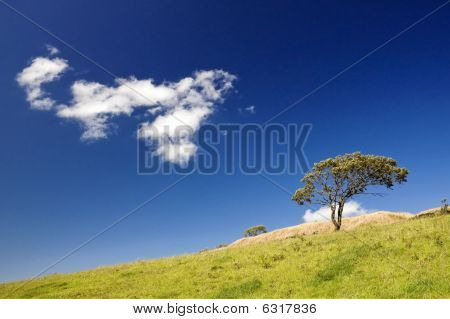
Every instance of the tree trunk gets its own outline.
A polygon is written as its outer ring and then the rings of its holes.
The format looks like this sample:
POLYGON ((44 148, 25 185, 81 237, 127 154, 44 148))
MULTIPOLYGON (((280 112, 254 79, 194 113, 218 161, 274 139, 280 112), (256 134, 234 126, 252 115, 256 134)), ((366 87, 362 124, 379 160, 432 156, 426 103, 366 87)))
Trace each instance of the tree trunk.
POLYGON ((335 227, 335 230, 339 230, 340 228, 340 223, 339 225, 335 218, 336 207, 334 206, 335 207, 331 207, 331 219, 335 227))
POLYGON ((342 217, 344 205, 344 203, 339 203, 338 210, 338 219, 336 224, 335 225, 336 230, 340 230, 342 222, 342 217))

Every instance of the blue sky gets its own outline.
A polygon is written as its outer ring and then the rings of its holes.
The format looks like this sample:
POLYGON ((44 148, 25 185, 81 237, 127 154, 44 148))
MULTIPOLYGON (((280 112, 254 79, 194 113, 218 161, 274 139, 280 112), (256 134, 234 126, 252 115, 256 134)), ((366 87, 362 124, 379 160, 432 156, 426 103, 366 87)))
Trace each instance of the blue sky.
MULTIPOLYGON (((14 1, 13 6, 121 78, 153 79, 155 84, 177 82, 199 70, 221 69, 237 77, 223 102, 216 106, 207 121, 214 123, 262 123, 444 2, 431 1, 272 1, 111 1, 14 1), (256 113, 239 111, 253 105, 256 113)), ((56 102, 71 103, 70 84, 80 80, 114 86, 114 78, 4 6, 0 5, 1 50, 0 55, 0 143, 2 150, 0 161, 0 257, 0 281, 31 277, 106 226, 178 179, 177 175, 136 175, 136 128, 139 121, 135 115, 114 118, 114 131, 104 140, 82 142, 80 125, 76 120, 57 117, 53 112, 32 110, 15 78, 35 57, 48 55, 46 44, 59 48, 58 57, 68 60, 69 67, 60 79, 43 87, 56 102)), ((393 157, 410 170, 409 181, 382 197, 356 199, 366 208, 417 212, 438 205, 441 199, 450 196, 449 147, 450 89, 450 6, 446 6, 360 63, 277 119, 277 123, 313 123, 313 129, 304 149, 311 163, 339 154, 358 150, 393 157)), ((102 265, 192 252, 239 238, 244 228, 261 223, 272 229, 299 223, 306 209, 295 205, 288 196, 259 176, 247 176, 238 172, 233 175, 218 174, 205 176, 194 173, 179 184, 54 268, 50 272, 76 271, 102 265)), ((300 176, 284 174, 272 178, 289 190, 299 187, 300 176)))

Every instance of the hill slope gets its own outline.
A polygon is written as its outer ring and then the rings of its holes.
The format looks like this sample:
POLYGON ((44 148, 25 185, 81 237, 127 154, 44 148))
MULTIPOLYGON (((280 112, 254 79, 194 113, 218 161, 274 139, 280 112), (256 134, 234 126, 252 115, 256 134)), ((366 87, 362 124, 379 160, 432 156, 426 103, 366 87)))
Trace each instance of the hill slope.
POLYGON ((352 230, 305 236, 296 236, 280 240, 264 241, 259 243, 209 251, 190 255, 131 263, 65 275, 51 275, 28 283, 22 282, 0 284, 0 296, 11 298, 439 298, 450 298, 450 254, 449 249, 450 215, 426 218, 409 218, 397 223, 385 225, 366 224, 352 230))
MULTIPOLYGON (((240 239, 230 244, 228 247, 240 246, 274 240, 283 239, 299 236, 304 236, 322 234, 334 232, 334 226, 330 221, 324 220, 325 221, 320 221, 302 224, 275 230, 255 237, 249 237, 240 239)), ((349 231, 366 224, 377 225, 384 225, 396 223, 414 217, 414 214, 384 211, 380 211, 370 214, 347 218, 343 218, 341 229, 344 231, 349 231)))

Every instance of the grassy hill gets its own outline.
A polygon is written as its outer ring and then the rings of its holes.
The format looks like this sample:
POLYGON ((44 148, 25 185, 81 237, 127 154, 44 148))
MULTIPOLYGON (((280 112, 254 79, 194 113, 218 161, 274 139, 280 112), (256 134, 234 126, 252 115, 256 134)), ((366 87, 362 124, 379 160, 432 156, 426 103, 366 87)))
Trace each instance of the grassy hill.
POLYGON ((0 285, 0 297, 17 298, 450 298, 450 214, 442 216, 398 219, 398 222, 382 225, 375 223, 364 223, 356 227, 338 232, 302 234, 296 233, 280 239, 267 240, 183 256, 130 263, 71 274, 55 274, 29 282, 15 282, 0 285))

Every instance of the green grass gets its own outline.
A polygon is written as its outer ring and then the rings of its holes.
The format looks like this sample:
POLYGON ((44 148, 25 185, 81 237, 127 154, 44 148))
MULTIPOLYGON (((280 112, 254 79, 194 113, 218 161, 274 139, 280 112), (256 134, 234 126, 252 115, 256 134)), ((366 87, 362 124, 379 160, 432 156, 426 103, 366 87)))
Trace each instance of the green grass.
POLYGON ((228 249, 208 251, 190 255, 124 264, 71 274, 55 274, 29 282, 15 282, 0 285, 0 297, 17 298, 450 298, 450 254, 449 249, 450 215, 410 220, 386 226, 366 225, 353 231, 294 238, 228 249))

